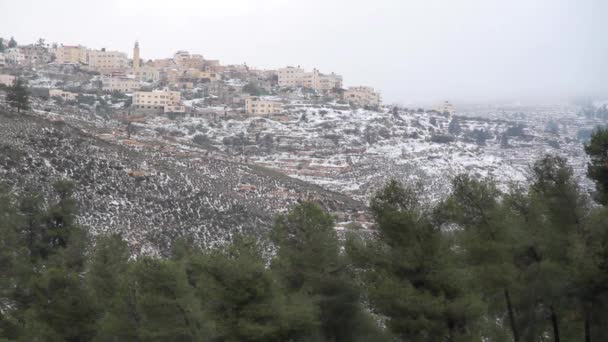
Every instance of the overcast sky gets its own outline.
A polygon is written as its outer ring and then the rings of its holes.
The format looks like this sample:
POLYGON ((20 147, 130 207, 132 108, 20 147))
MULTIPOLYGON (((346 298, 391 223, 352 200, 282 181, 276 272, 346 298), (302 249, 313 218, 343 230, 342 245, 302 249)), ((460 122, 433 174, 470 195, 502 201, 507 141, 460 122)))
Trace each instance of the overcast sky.
POLYGON ((0 0, 0 37, 14 36, 20 43, 30 43, 43 36, 49 42, 122 50, 131 55, 134 41, 139 39, 142 58, 157 58, 170 56, 179 49, 201 54, 210 59, 218 59, 224 64, 246 64, 260 68, 275 68, 292 64, 342 74, 346 85, 370 85, 381 90, 385 102, 405 103, 450 100, 455 102, 581 95, 608 96, 608 0, 232 0, 104 0, 95 2, 78 0, 0 0))

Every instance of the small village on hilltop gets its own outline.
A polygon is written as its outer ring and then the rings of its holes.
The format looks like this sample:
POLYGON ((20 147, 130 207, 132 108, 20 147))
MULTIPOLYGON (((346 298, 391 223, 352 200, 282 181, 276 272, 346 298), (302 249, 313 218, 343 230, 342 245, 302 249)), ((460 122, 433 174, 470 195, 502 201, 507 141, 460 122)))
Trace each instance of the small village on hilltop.
MULTIPOLYGON (((96 50, 80 45, 46 44, 43 38, 34 44, 18 45, 13 38, 5 40, 0 51, 0 68, 10 69, 0 75, 0 84, 10 86, 16 77, 22 77, 28 80, 36 95, 66 102, 86 103, 98 101, 101 94, 111 94, 114 99, 124 97, 128 99, 120 109, 131 114, 153 114, 198 116, 208 114, 236 117, 243 116, 256 116, 279 117, 283 111, 283 107, 289 100, 299 98, 325 102, 335 102, 361 108, 378 109, 381 105, 380 93, 369 86, 353 86, 344 88, 342 76, 334 73, 322 73, 315 68, 308 72, 304 68, 290 66, 273 70, 261 70, 242 65, 221 65, 219 60, 207 59, 199 54, 192 54, 187 51, 177 51, 171 58, 155 59, 144 59, 140 53, 140 44, 135 42, 131 58, 124 52, 105 49, 96 50)), ((116 106, 107 107, 100 110, 116 111, 116 106)))

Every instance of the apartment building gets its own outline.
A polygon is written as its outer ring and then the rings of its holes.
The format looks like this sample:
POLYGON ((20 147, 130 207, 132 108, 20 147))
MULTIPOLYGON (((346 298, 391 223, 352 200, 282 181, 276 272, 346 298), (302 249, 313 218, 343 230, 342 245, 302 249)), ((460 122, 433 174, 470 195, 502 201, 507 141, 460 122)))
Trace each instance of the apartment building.
POLYGON ((121 77, 102 77, 102 90, 112 92, 116 91, 126 93, 130 93, 140 88, 140 84, 139 80, 133 78, 121 77))
POLYGON ((150 92, 138 91, 134 93, 132 106, 135 110, 143 112, 162 113, 166 112, 168 110, 174 109, 174 106, 180 106, 181 98, 179 91, 159 90, 155 90, 150 92))
POLYGON ((76 46, 60 45, 55 50, 55 64, 87 64, 87 49, 83 46, 76 46))
POLYGON ((90 69, 98 71, 102 73, 107 73, 112 71, 126 69, 128 64, 127 54, 122 52, 116 51, 107 51, 104 49, 99 50, 88 50, 88 64, 90 69))
POLYGON ((285 68, 281 68, 277 70, 278 80, 278 85, 282 87, 296 87, 303 86, 303 80, 305 72, 303 68, 289 66, 285 68))
POLYGON ((307 72, 303 69, 299 67, 293 67, 289 66, 285 68, 281 68, 277 70, 278 81, 278 85, 282 87, 305 87, 314 89, 320 91, 329 91, 335 88, 342 88, 342 77, 334 73, 328 74, 321 74, 318 69, 313 69, 312 72, 307 72))
POLYGON ((282 104, 276 100, 263 98, 259 97, 248 97, 245 102, 246 113, 250 115, 266 115, 273 114, 281 112, 282 108, 282 104))
POLYGON ((342 88, 342 76, 339 75, 332 72, 331 74, 318 74, 314 82, 313 88, 320 91, 330 91, 337 88, 342 88))
POLYGON ((15 80, 15 76, 4 74, 0 74, 0 84, 4 85, 5 86, 12 86, 15 80))
POLYGON ((359 86, 357 87, 349 87, 344 93, 343 97, 345 101, 351 104, 358 106, 373 106, 371 107, 379 106, 381 102, 380 94, 375 91, 372 87, 359 86))
POLYGON ((58 97, 66 101, 75 101, 77 100, 78 94, 61 90, 62 89, 50 89, 49 91, 49 95, 51 98, 56 97, 58 97))

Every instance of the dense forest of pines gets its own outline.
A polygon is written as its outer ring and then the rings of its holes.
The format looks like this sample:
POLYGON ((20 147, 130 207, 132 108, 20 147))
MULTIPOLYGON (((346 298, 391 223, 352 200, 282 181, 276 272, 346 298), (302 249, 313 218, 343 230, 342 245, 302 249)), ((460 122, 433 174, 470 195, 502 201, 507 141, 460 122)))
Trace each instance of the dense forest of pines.
POLYGON ((277 218, 269 240, 275 252, 271 257, 264 254, 268 246, 244 236, 236 236, 230 245, 215 249, 199 249, 185 239, 174 242, 173 253, 165 258, 133 257, 120 235, 98 236, 94 240, 74 221, 77 210, 70 182, 57 182, 55 198, 45 198, 35 194, 14 194, 8 187, 0 190, 0 341, 407 341, 608 341, 608 209, 605 205, 608 191, 608 131, 597 130, 586 150, 590 157, 589 176, 598 184, 596 203, 581 192, 564 158, 549 155, 533 163, 530 188, 500 192, 493 183, 464 175, 454 178, 452 194, 432 207, 419 201, 420 188, 391 181, 371 199, 370 207, 378 227, 372 237, 352 232, 343 243, 337 238, 332 217, 314 203, 304 202, 277 218))

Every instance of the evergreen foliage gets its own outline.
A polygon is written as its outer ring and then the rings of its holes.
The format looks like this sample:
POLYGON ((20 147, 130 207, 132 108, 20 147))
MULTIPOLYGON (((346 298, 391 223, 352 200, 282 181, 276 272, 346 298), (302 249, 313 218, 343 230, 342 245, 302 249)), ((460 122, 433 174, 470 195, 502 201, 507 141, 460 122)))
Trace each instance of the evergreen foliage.
POLYGON ((598 198, 599 202, 605 205, 608 204, 608 128, 602 128, 598 127, 591 135, 589 143, 585 145, 585 150, 591 160, 589 164, 587 173, 588 177, 595 181, 598 194, 598 198))
POLYGON ((532 166, 530 187, 500 191, 491 180, 479 180, 467 175, 454 177, 451 194, 438 204, 424 204, 419 194, 425 189, 392 181, 374 195, 369 205, 377 226, 370 237, 360 230, 349 234, 344 242, 338 238, 332 216, 312 202, 303 202, 277 218, 269 237, 270 245, 247 236, 235 236, 231 244, 204 250, 184 239, 175 241, 171 257, 133 256, 121 235, 103 235, 90 239, 86 230, 76 224, 77 207, 71 182, 57 182, 50 196, 33 193, 15 194, 8 186, 0 189, 0 341, 317 341, 321 342, 358 341, 608 341, 608 208, 594 205, 579 188, 565 159, 547 155, 532 166))
POLYGON ((11 37, 8 43, 8 48, 15 48, 17 47, 17 43, 15 39, 13 38, 15 37, 11 37))
POLYGON ((457 254, 449 245, 437 222, 433 221, 431 210, 420 205, 419 189, 405 186, 392 180, 386 187, 378 192, 371 202, 371 209, 378 226, 376 238, 367 241, 354 237, 349 238, 347 249, 357 266, 363 269, 363 280, 366 285, 371 306, 380 315, 386 317, 387 328, 402 341, 468 341, 480 338, 477 323, 483 306, 477 295, 469 290, 468 284, 469 277, 465 269, 459 267, 457 254))
POLYGON ((242 91, 252 96, 259 96, 266 95, 267 91, 262 88, 257 84, 253 82, 250 82, 243 86, 242 91))

